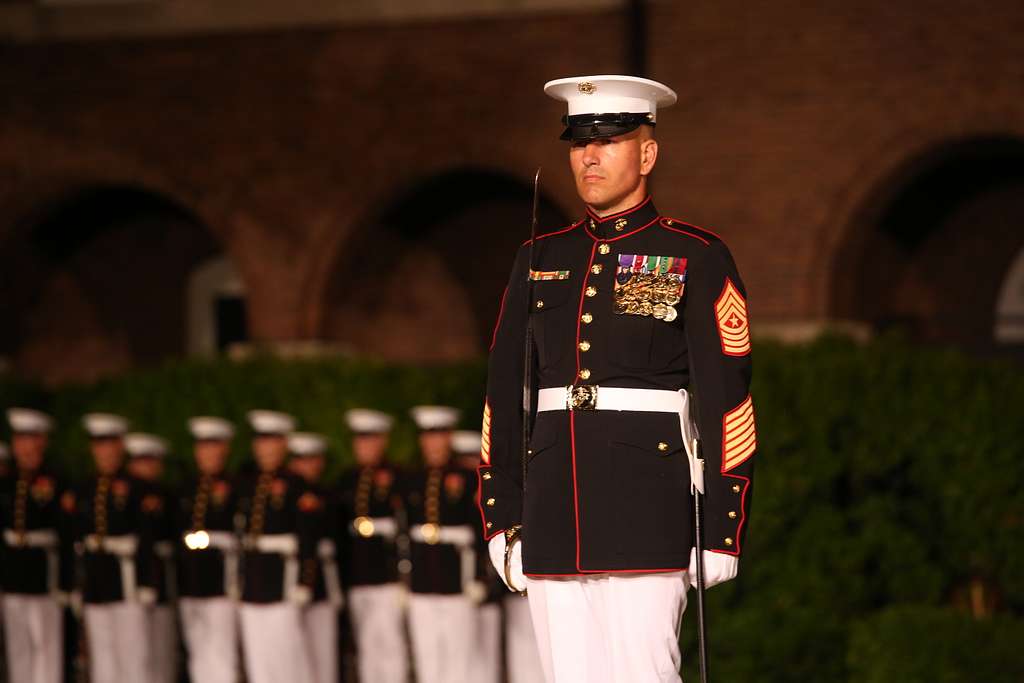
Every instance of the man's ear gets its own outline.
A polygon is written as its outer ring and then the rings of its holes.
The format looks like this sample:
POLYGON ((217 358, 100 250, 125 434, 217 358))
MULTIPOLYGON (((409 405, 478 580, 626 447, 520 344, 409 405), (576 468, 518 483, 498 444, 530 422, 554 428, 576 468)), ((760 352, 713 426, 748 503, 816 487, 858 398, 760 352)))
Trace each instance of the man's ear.
POLYGON ((646 176, 651 173, 655 165, 658 153, 658 145, 656 140, 652 139, 648 139, 641 142, 640 169, 641 176, 646 176))

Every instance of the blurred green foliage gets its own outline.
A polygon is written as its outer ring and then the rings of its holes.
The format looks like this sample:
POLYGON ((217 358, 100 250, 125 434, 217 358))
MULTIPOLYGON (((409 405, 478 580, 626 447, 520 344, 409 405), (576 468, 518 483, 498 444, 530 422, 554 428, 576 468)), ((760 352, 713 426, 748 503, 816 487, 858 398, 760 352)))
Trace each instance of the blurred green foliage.
MULTIPOLYGON (((755 350, 754 396, 759 439, 753 509, 738 580, 709 591, 710 639, 714 680, 730 682, 1024 682, 1024 474, 1024 373, 1018 366, 968 357, 951 351, 921 349, 892 338, 860 344, 841 338, 824 338, 803 347, 759 342, 755 350)), ((87 472, 86 443, 78 418, 90 409, 125 413, 137 428, 169 437, 178 457, 172 479, 188 466, 187 417, 210 413, 230 418, 241 428, 232 459, 236 467, 246 456, 245 411, 256 407, 283 409, 298 416, 301 428, 326 433, 332 446, 332 475, 351 460, 341 413, 354 406, 376 407, 399 416, 392 448, 400 462, 413 458, 415 433, 406 411, 416 403, 446 403, 463 409, 463 426, 478 429, 486 373, 483 362, 451 366, 411 367, 350 360, 285 361, 263 358, 245 362, 183 362, 52 393, 0 379, 0 403, 33 405, 51 412, 61 424, 51 449, 74 477, 87 472)), ((683 623, 684 680, 697 680, 693 593, 683 623)))

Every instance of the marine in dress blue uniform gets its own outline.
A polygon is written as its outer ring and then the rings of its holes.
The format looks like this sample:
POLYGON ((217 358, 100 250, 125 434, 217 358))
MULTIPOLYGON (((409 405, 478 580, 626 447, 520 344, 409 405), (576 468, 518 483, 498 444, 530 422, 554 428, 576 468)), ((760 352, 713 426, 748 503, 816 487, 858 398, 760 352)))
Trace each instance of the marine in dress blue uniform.
POLYGON ((584 682, 677 681, 680 655, 675 637, 694 560, 691 486, 701 483, 684 430, 695 424, 701 437, 705 462, 705 564, 710 584, 735 577, 749 515, 756 437, 749 385, 751 368, 746 289, 728 248, 717 234, 660 213, 646 188, 659 151, 653 134, 659 108, 675 103, 675 93, 660 82, 625 76, 591 76, 556 80, 545 85, 546 93, 569 104, 562 139, 569 141, 570 166, 585 209, 581 218, 569 226, 540 234, 517 252, 494 336, 484 411, 484 448, 480 470, 485 533, 498 566, 508 546, 512 576, 524 573, 541 655, 549 683, 584 682), (533 327, 533 414, 523 416, 524 345, 527 323, 533 327), (523 419, 532 419, 532 440, 525 456, 520 445, 523 419))

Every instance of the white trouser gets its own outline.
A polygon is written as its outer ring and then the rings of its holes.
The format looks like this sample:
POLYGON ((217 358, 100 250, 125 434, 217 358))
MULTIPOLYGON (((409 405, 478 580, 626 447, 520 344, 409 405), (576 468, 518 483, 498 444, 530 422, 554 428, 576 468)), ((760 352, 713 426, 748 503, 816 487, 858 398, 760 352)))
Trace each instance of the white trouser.
POLYGON ((480 604, 476 609, 476 619, 475 632, 476 642, 470 666, 470 680, 476 683, 500 683, 502 667, 501 636, 501 625, 502 617, 500 604, 494 603, 480 604))
POLYGON ((63 654, 63 625, 62 611, 55 599, 49 595, 5 594, 3 600, 4 633, 6 641, 7 665, 11 683, 57 683, 62 680, 63 654))
POLYGON ((310 665, 303 639, 301 609, 298 604, 291 602, 276 602, 265 604, 243 603, 239 609, 246 675, 250 683, 314 683, 310 665))
POLYGON ((188 670, 192 683, 234 683, 237 679, 238 659, 237 604, 228 597, 204 598, 183 598, 178 601, 184 639, 188 653, 188 670))
POLYGON ((544 677, 538 652, 536 639, 531 619, 529 602, 525 597, 517 593, 510 593, 504 599, 507 657, 509 677, 509 683, 543 683, 544 677))
POLYGON ((311 603, 303 609, 302 618, 305 644, 315 683, 337 683, 339 679, 338 648, 338 610, 329 600, 311 603))
POLYGON ((148 681, 149 644, 147 608, 131 600, 99 604, 87 604, 83 607, 90 668, 90 683, 123 683, 127 681, 148 681))
POLYGON ((580 577, 527 578, 529 603, 541 661, 547 683, 681 683, 678 635, 689 582, 685 570, 667 573, 620 574, 602 574, 580 577))
POLYGON ((408 653, 404 631, 404 589, 397 582, 377 585, 352 587, 348 593, 348 602, 358 654, 359 679, 361 683, 406 683, 408 679, 408 653))
POLYGON ((462 594, 452 595, 412 594, 409 599, 409 624, 418 683, 470 683, 469 670, 472 653, 476 640, 474 632, 476 607, 468 597, 462 594))
POLYGON ((157 605, 150 608, 149 614, 150 642, 149 664, 151 675, 150 682, 155 683, 174 683, 176 678, 177 634, 173 607, 169 605, 157 605))

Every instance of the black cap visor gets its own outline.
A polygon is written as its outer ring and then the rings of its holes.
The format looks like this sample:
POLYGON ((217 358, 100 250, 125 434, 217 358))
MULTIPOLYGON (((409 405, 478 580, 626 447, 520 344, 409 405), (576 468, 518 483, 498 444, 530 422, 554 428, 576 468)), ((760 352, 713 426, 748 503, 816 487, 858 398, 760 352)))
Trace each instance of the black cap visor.
POLYGON ((563 116, 562 122, 567 126, 560 137, 562 140, 581 141, 612 137, 625 134, 633 131, 643 124, 654 125, 653 116, 648 113, 618 113, 614 114, 585 114, 570 116, 563 116))

